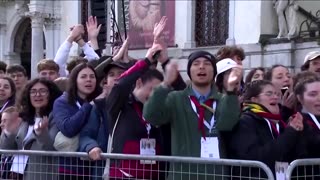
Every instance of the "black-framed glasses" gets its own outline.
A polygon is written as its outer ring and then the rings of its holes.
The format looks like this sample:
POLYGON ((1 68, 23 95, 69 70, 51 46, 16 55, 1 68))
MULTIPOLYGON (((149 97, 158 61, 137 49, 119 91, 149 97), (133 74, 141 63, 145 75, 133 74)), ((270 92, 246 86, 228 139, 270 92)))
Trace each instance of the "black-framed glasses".
POLYGON ((38 93, 40 96, 44 96, 48 95, 49 91, 46 89, 43 88, 38 90, 34 89, 31 89, 30 92, 30 96, 34 97, 37 96, 38 93))

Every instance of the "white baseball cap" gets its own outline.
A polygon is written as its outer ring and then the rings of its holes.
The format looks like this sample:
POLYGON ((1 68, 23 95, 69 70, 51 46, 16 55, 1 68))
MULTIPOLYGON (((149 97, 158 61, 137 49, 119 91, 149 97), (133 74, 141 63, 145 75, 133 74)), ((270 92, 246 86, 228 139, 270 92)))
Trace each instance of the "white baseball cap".
POLYGON ((313 51, 311 52, 310 52, 306 55, 304 60, 304 64, 308 62, 309 61, 316 59, 318 57, 320 57, 320 51, 313 51))
POLYGON ((225 58, 227 59, 223 59, 217 62, 216 64, 217 70, 217 74, 215 78, 215 80, 217 79, 218 75, 228 70, 238 66, 238 64, 233 60, 229 58, 225 58))

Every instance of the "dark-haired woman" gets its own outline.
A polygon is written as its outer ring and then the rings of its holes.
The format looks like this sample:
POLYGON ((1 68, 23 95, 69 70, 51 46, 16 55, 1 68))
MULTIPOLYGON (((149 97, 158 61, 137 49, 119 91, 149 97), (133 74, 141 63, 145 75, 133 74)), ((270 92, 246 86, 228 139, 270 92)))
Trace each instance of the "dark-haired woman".
POLYGON ((288 89, 292 88, 293 81, 292 78, 291 73, 290 73, 288 68, 282 65, 275 65, 268 69, 265 74, 264 79, 272 82, 276 88, 280 89, 284 88, 288 88, 288 89))
POLYGON ((258 68, 253 68, 248 74, 245 79, 245 84, 249 83, 253 81, 259 80, 263 80, 264 79, 265 69, 262 67, 256 67, 258 68))
MULTIPOLYGON (((12 79, 8 77, 1 77, 0 80, 0 118, 2 113, 6 108, 13 106, 15 104, 15 100, 16 90, 15 85, 12 79)), ((7 163, 10 162, 13 160, 11 156, 7 156, 3 155, 1 157, 1 163, 2 169, 1 178, 6 179, 8 179, 10 174, 10 173, 7 172, 11 169, 11 163, 7 163)), ((1 130, 0 132, 2 132, 2 128, 1 130)))
MULTIPOLYGON (((95 71, 89 64, 83 63, 76 66, 72 71, 69 77, 67 91, 60 97, 55 101, 53 109, 53 117, 61 134, 68 138, 72 138, 72 141, 79 141, 78 137, 80 132, 86 123, 88 119, 92 106, 90 103, 98 94, 97 78, 95 71)), ((85 177, 88 173, 89 168, 85 168, 86 162, 73 158, 65 158, 61 160, 61 166, 59 170, 60 175, 59 179, 86 179, 85 177)), ((76 147, 71 150, 76 151, 78 147, 76 147)), ((60 141, 57 137, 55 141, 60 141)), ((64 147, 65 150, 71 148, 64 147)), ((79 142, 74 143, 79 145, 79 142)))
MULTIPOLYGON (((262 80, 260 81, 254 81, 247 85, 244 94, 245 105, 238 126, 233 130, 232 137, 229 144, 229 150, 230 158, 248 160, 255 160, 260 161, 268 165, 271 170, 275 173, 275 161, 284 162, 288 162, 303 156, 302 151, 301 153, 297 150, 298 144, 300 144, 301 133, 304 127, 302 121, 302 117, 300 113, 294 115, 288 125, 282 119, 279 110, 278 102, 280 97, 279 93, 271 82, 262 80)), ((249 171, 242 169, 242 173, 245 177, 259 177, 259 171, 251 170, 250 176, 248 176, 249 171)))
POLYGON ((0 79, 0 113, 6 108, 14 105, 15 103, 15 99, 16 89, 14 83, 12 79, 8 77, 3 77, 1 78, 0 79))
POLYGON ((296 100, 292 91, 293 87, 293 79, 290 72, 288 68, 282 65, 278 64, 277 65, 273 65, 271 68, 266 71, 264 78, 266 80, 271 81, 274 86, 279 93, 280 91, 279 105, 280 109, 280 113, 283 119, 286 120, 296 112, 296 100))
MULTIPOLYGON (((49 115, 51 112, 54 100, 61 95, 61 93, 57 86, 53 82, 43 79, 34 79, 27 84, 22 92, 22 96, 18 103, 18 107, 21 109, 20 116, 22 119, 22 123, 17 127, 18 129, 12 132, 5 131, 1 133, 0 148, 5 149, 30 150, 53 151, 54 149, 53 144, 55 135, 57 134, 57 130, 52 120, 49 115)), ((54 164, 56 164, 55 158, 42 156, 29 156, 24 171, 24 179, 36 180, 49 179, 56 179, 56 170, 54 164)), ((22 157, 14 156, 14 158, 20 158, 22 157)))

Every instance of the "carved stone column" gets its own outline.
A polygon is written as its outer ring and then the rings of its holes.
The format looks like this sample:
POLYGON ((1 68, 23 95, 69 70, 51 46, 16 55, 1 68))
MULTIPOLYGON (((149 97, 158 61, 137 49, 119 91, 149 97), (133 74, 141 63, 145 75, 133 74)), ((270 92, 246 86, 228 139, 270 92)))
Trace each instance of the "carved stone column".
POLYGON ((37 67, 36 69, 37 64, 44 56, 44 52, 43 35, 43 31, 45 15, 41 13, 35 12, 33 12, 28 14, 31 19, 32 36, 31 49, 31 78, 35 78, 37 75, 37 67))
POLYGON ((60 30, 61 28, 60 19, 51 18, 45 20, 45 26, 46 32, 45 30, 46 54, 46 58, 53 59, 54 59, 56 53, 60 45, 60 30))

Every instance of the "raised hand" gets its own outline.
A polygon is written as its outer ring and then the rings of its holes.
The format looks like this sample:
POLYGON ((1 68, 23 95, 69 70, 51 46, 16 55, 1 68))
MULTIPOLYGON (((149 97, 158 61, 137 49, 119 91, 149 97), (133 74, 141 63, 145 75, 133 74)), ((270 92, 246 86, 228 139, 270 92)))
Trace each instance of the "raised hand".
POLYGON ((81 39, 82 39, 82 37, 84 33, 84 29, 83 25, 79 24, 77 25, 76 25, 70 28, 71 32, 69 37, 70 37, 72 41, 77 41, 81 39))
POLYGON ((302 116, 299 112, 297 113, 291 117, 291 119, 288 124, 289 124, 289 126, 293 128, 297 131, 303 131, 304 127, 303 122, 303 118, 302 116))
POLYGON ((48 130, 49 120, 47 116, 44 116, 41 121, 40 121, 38 125, 35 125, 34 129, 36 134, 39 135, 43 133, 43 132, 48 130))
POLYGON ((157 44, 153 44, 153 45, 152 47, 148 49, 146 56, 151 63, 153 63, 157 60, 153 59, 153 55, 154 56, 156 52, 160 50, 161 51, 163 50, 161 45, 157 44))
POLYGON ((227 85, 227 91, 232 91, 236 90, 240 83, 242 78, 243 70, 242 66, 239 66, 232 68, 231 72, 228 78, 227 85))
POLYGON ((171 62, 166 66, 165 77, 163 83, 167 86, 171 86, 173 83, 177 78, 179 74, 178 65, 175 63, 171 62))
POLYGON ((159 59, 158 57, 158 62, 163 63, 165 63, 168 59, 168 55, 167 46, 163 39, 159 38, 161 39, 157 40, 157 44, 159 44, 162 48, 162 50, 159 59))
POLYGON ((296 98, 294 93, 289 90, 287 90, 284 94, 282 98, 282 105, 290 109, 293 109, 296 103, 296 98))
POLYGON ((167 17, 165 16, 163 16, 160 21, 160 22, 155 24, 153 32, 154 40, 154 42, 157 42, 162 35, 163 32, 166 26, 167 21, 167 17))
POLYGON ((86 21, 86 26, 88 34, 88 39, 90 40, 98 37, 101 27, 101 25, 102 24, 98 25, 97 18, 92 16, 91 15, 88 19, 87 23, 86 21))

